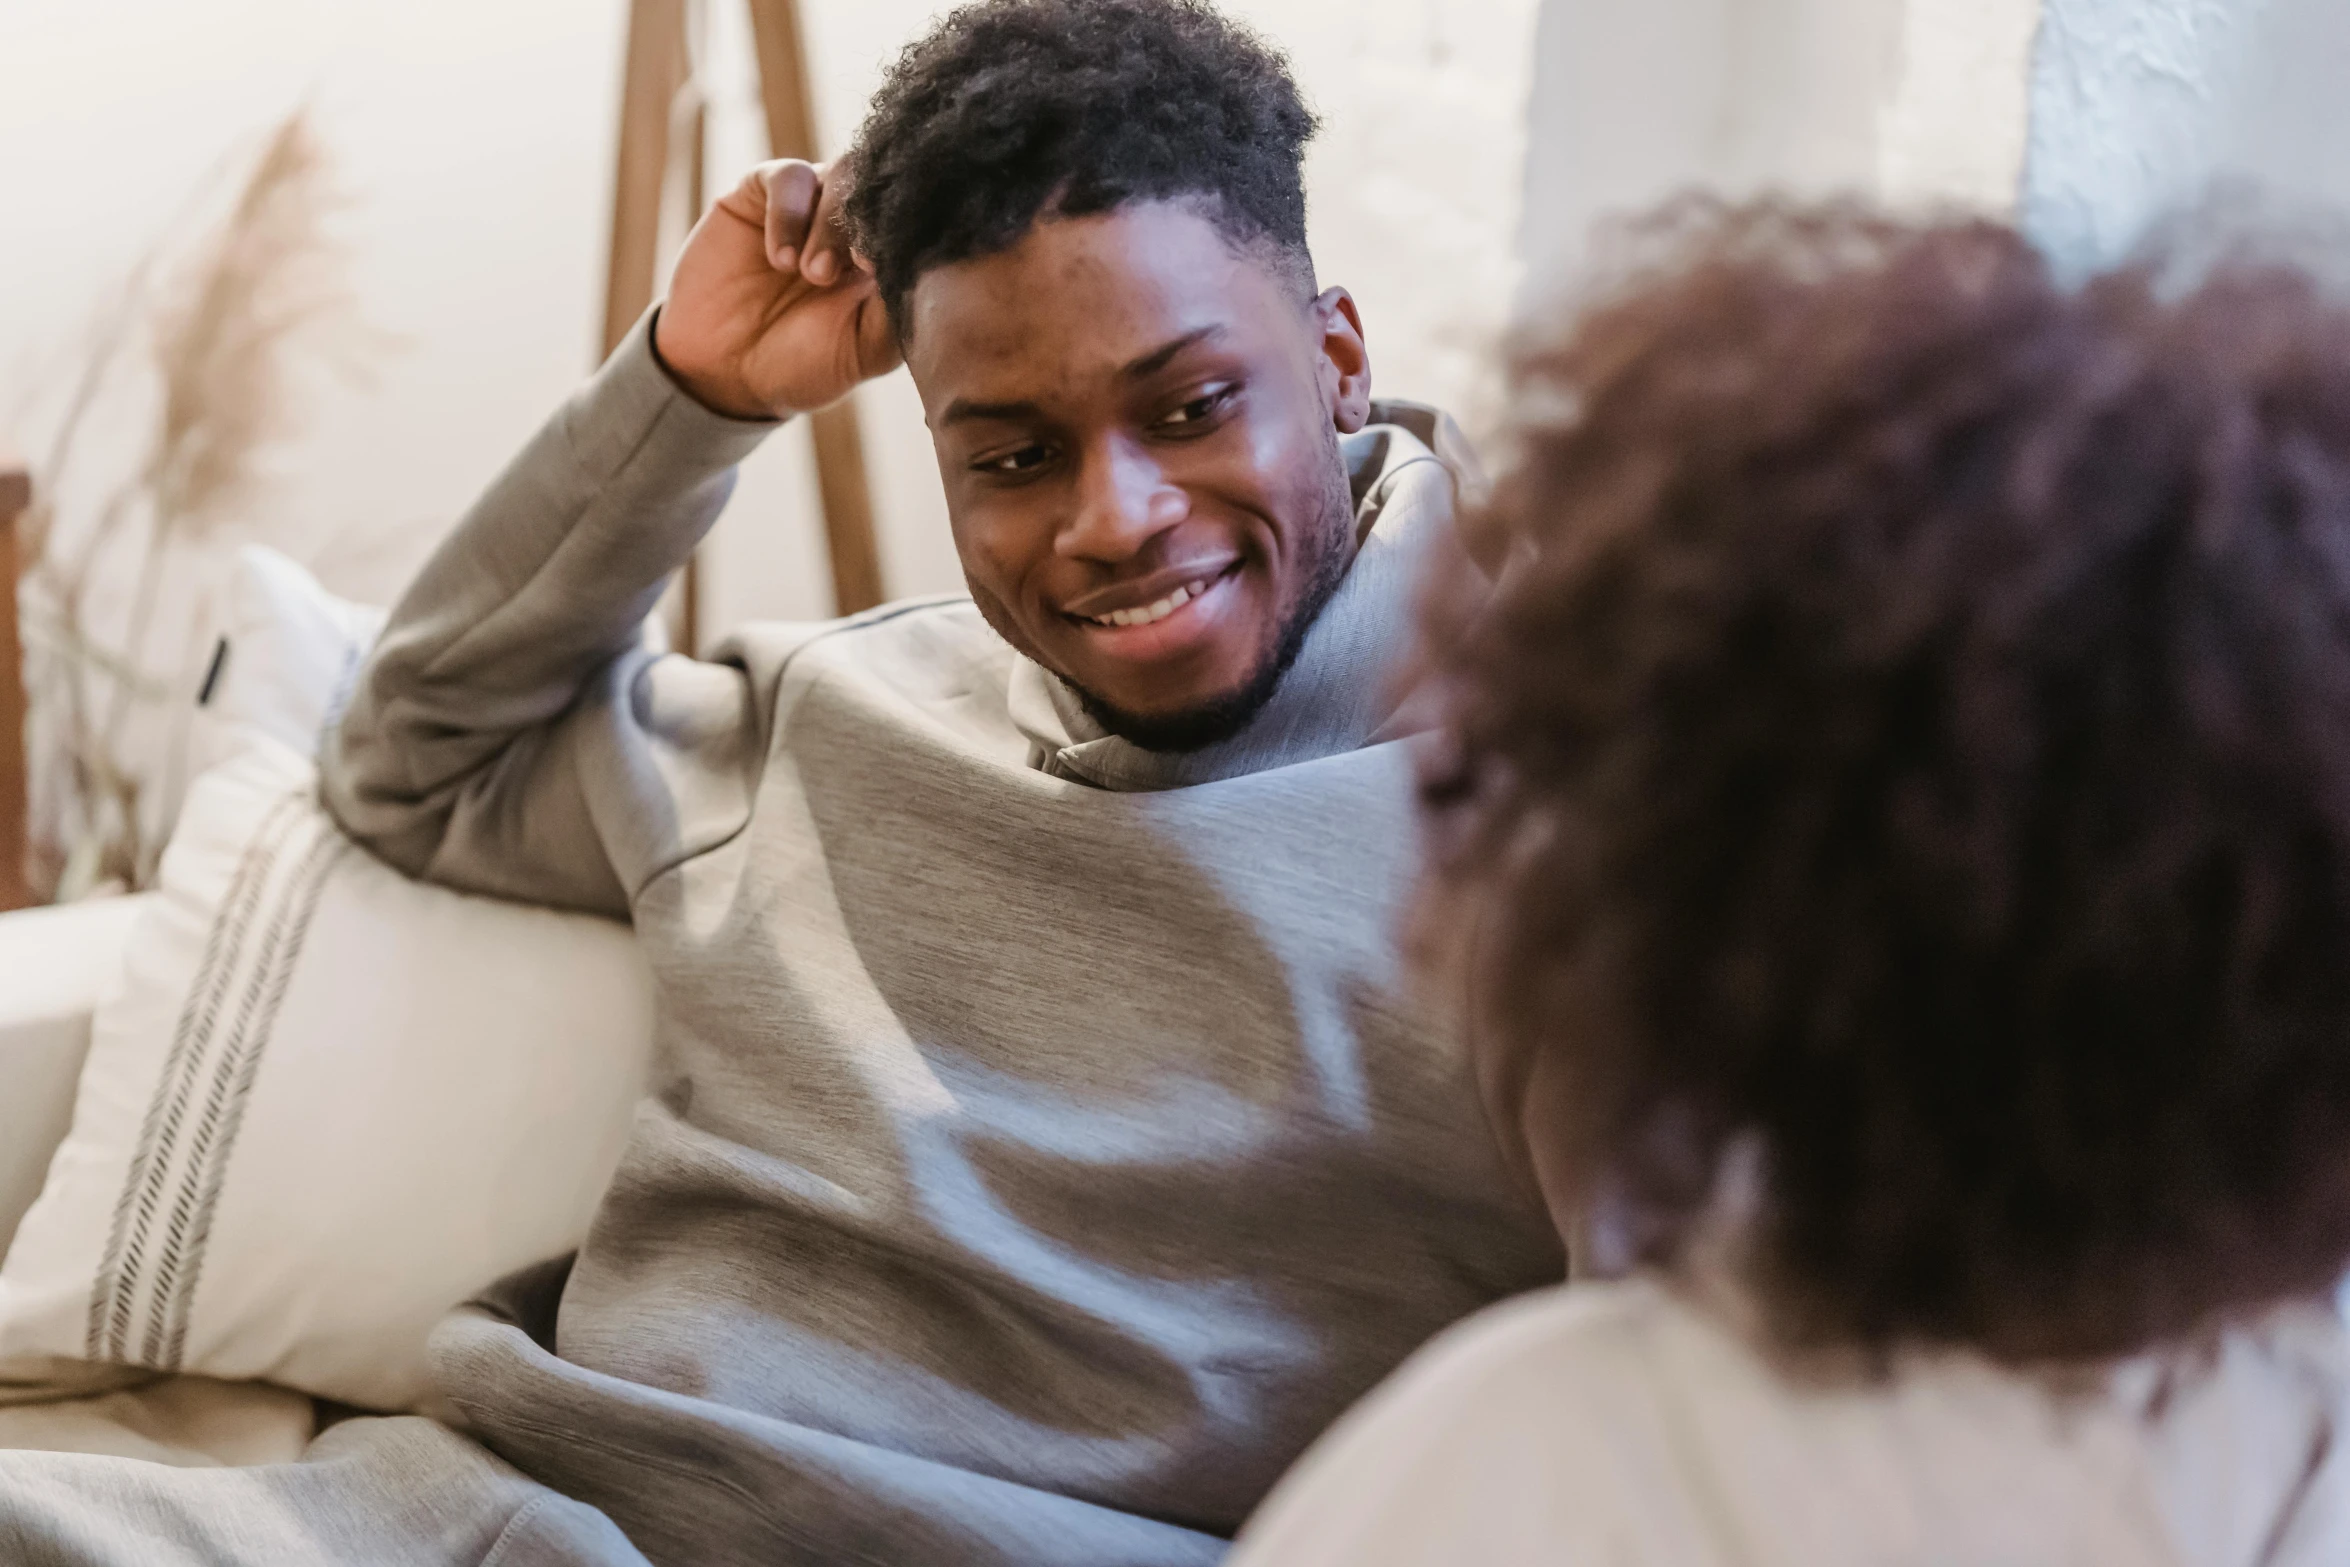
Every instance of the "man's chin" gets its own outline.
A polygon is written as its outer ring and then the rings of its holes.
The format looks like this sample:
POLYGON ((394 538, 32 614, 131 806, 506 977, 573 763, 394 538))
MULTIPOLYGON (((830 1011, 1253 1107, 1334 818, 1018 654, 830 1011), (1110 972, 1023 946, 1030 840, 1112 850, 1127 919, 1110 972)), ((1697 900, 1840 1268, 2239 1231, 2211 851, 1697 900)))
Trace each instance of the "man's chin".
POLYGON ((1126 709, 1073 681, 1069 682, 1089 715, 1104 729, 1145 750, 1166 753, 1194 752, 1218 744, 1239 734, 1270 701, 1297 658, 1319 608, 1324 594, 1291 618, 1278 643, 1261 660, 1255 671, 1241 684, 1166 712, 1144 713, 1126 709))
POLYGON ((1270 660, 1245 684, 1218 696, 1163 713, 1136 713, 1109 702, 1081 686, 1072 686, 1090 717, 1105 730, 1143 749, 1163 753, 1188 753, 1208 748, 1238 735, 1270 700, 1288 666, 1285 661, 1270 660))
POLYGON ((1002 608, 1001 601, 974 588, 973 599, 983 617, 1003 639, 1057 677, 1075 694, 1086 713, 1105 731, 1153 752, 1182 753, 1204 749, 1238 734, 1271 698, 1296 654, 1304 627, 1294 623, 1286 629, 1281 642, 1246 680, 1221 692, 1160 711, 1137 711, 1103 696, 1039 649, 1002 608))

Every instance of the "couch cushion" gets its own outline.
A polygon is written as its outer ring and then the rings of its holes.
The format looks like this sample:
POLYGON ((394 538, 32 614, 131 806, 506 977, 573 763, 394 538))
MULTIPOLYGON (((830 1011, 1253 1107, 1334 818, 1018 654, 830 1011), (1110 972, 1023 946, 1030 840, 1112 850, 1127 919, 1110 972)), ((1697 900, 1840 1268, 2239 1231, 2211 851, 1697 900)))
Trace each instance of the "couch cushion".
POLYGON ((21 1390, 0 1388, 0 1448, 107 1455, 183 1467, 237 1466, 294 1462, 318 1427, 315 1404, 308 1396, 259 1383, 227 1383, 198 1376, 148 1376, 127 1385, 69 1396, 26 1397, 21 1390))
POLYGON ((78 1079, 89 1040, 91 1015, 103 995, 119 982, 126 936, 146 899, 118 898, 0 915, 0 1256, 4 1256, 24 1214, 40 1190, 53 1153, 68 1129, 78 1079))

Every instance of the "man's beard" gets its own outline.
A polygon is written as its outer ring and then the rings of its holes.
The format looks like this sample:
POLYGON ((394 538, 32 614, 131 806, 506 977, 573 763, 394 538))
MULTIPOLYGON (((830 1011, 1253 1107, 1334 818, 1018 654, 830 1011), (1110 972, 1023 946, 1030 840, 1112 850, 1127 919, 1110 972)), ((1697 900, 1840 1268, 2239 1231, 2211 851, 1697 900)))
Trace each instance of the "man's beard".
POLYGON ((1273 650, 1241 686, 1204 704, 1167 715, 1142 715, 1124 711, 1069 681, 1086 713, 1103 729, 1143 749, 1166 754, 1198 751, 1229 739, 1241 731, 1271 699, 1299 655, 1310 632, 1352 566, 1355 522, 1351 493, 1333 432, 1331 440, 1333 487, 1326 495, 1319 556, 1305 587, 1282 626, 1273 650))

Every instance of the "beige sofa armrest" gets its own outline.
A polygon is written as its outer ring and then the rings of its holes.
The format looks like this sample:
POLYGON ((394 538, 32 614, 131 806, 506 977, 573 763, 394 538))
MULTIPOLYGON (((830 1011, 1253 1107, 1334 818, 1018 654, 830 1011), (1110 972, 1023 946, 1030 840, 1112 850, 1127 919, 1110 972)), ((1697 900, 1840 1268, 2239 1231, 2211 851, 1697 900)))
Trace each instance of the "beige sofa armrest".
POLYGON ((134 896, 0 914, 0 1255, 4 1255, 24 1214, 39 1194, 53 1153, 69 1127, 81 1065, 88 1046, 91 1015, 100 999, 118 982, 131 925, 146 899, 134 896))

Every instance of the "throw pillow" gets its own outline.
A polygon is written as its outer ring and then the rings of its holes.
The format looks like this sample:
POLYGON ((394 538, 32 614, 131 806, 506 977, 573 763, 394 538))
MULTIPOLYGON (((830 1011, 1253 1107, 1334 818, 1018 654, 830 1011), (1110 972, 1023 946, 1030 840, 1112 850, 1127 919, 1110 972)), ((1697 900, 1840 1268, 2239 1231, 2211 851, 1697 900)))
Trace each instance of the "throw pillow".
POLYGON ((271 737, 307 755, 315 754, 320 737, 347 702, 359 667, 387 619, 384 609, 349 602, 327 592, 304 566, 266 546, 249 545, 239 549, 228 577, 210 663, 200 698, 191 742, 197 772, 230 760, 256 735, 271 737))
POLYGON ((242 753, 195 782, 162 865, 159 897, 141 901, 121 992, 97 1010, 69 1132, 0 1269, 0 1369, 67 1356, 280 1384, 367 1408, 410 1409, 428 1396, 424 1338, 444 1310, 507 1272, 576 1247, 617 1159, 650 1066, 651 982, 629 929, 611 922, 473 897, 405 879, 344 839, 316 802, 315 769, 302 751, 256 736, 242 753))

